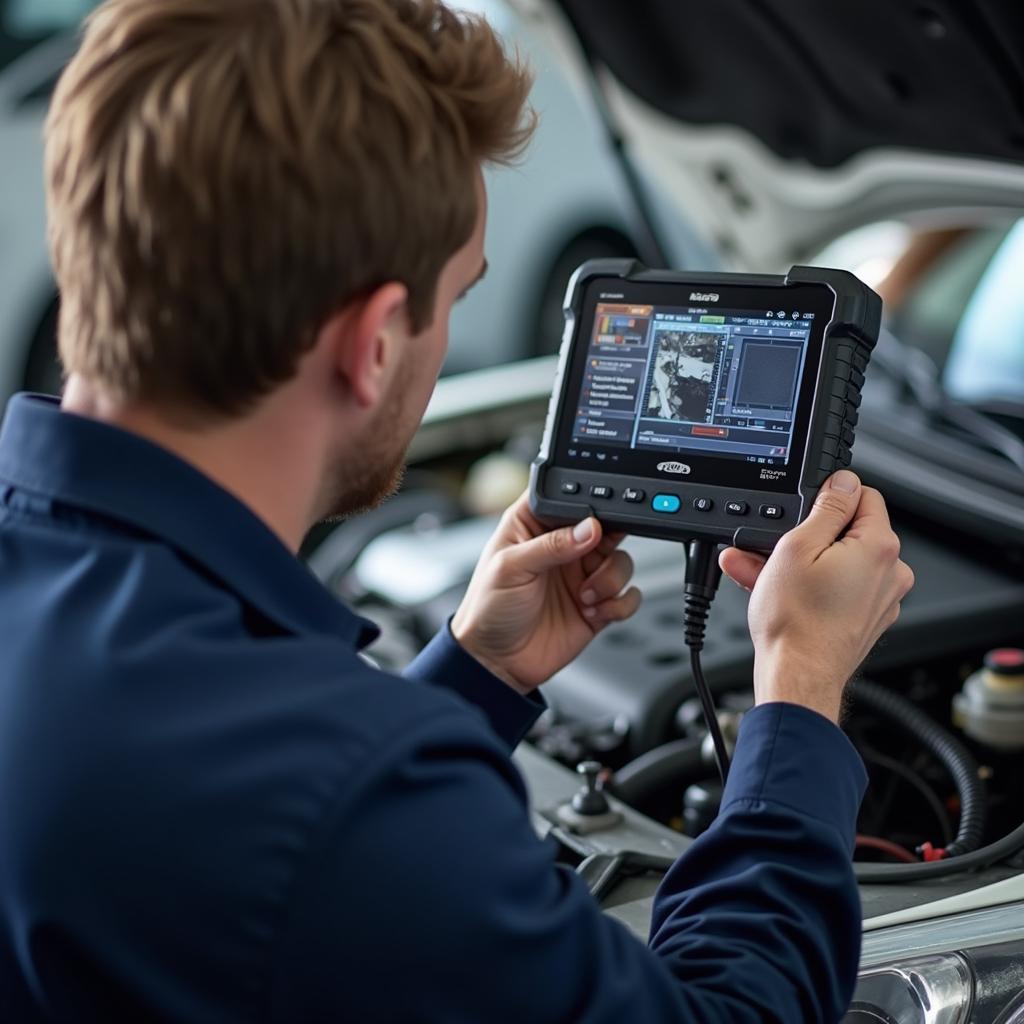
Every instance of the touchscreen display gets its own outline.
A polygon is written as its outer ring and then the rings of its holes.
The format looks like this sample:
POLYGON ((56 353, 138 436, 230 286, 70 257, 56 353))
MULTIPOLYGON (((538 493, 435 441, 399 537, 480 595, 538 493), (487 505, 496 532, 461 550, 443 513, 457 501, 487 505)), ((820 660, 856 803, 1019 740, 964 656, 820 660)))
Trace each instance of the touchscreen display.
POLYGON ((597 302, 571 433, 571 443, 645 452, 689 452, 764 465, 787 466, 792 451, 799 390, 816 313, 803 310, 749 310, 633 304, 626 302, 597 302))

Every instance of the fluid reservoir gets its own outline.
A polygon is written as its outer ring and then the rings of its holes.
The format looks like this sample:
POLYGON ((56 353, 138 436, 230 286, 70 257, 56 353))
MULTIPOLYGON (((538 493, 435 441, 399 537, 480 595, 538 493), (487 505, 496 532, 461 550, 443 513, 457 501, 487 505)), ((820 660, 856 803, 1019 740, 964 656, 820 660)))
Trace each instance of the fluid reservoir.
POLYGON ((953 722, 970 737, 994 749, 1002 751, 1024 751, 1024 650, 1013 648, 1001 648, 989 652, 985 657, 983 667, 967 678, 961 691, 953 697, 953 722))

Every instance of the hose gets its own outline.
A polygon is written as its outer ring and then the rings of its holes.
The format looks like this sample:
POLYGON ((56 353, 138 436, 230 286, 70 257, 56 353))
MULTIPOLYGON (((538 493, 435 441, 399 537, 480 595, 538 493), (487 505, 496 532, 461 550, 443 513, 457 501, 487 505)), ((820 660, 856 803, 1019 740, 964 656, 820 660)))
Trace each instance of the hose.
MULTIPOLYGON (((978 847, 984 832, 986 809, 984 788, 973 756, 958 740, 904 697, 869 681, 859 679, 850 689, 855 700, 906 729, 949 770, 956 783, 962 806, 957 838, 947 847, 945 859, 914 864, 854 863, 857 881, 862 884, 909 883, 932 880, 993 865, 1024 849, 1024 824, 987 846, 978 847)), ((691 773, 695 775, 709 767, 701 749, 702 740, 680 739, 657 747, 635 759, 616 773, 613 790, 616 796, 628 803, 655 787, 691 773)))
POLYGON ((998 840, 981 848, 954 858, 916 864, 878 864, 858 863, 854 864, 857 881, 862 884, 903 883, 933 880, 962 872, 988 867, 1010 857, 1024 848, 1024 823, 998 840))
MULTIPOLYGON (((955 839, 943 850, 940 863, 978 850, 984 837, 987 806, 985 799, 985 785, 980 776, 977 762, 963 743, 902 695, 865 679, 860 679, 852 685, 853 701, 903 728, 917 740, 942 764, 952 777, 962 807, 955 839)), ((896 865, 858 864, 857 878, 864 882, 871 869, 896 865)), ((899 877, 910 881, 909 874, 924 864, 905 867, 898 866, 899 877)))
POLYGON ((709 765, 703 753, 703 737, 675 740, 656 747, 639 756, 616 772, 609 788, 616 797, 625 803, 632 804, 641 799, 650 792, 670 783, 677 783, 690 777, 706 777, 709 765))

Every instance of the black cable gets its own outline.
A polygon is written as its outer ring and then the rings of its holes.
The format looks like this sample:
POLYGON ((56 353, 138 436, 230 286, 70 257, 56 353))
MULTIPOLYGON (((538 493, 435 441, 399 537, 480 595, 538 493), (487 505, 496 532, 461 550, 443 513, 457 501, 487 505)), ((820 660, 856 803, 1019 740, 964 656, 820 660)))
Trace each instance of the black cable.
POLYGON ((855 874, 859 883, 866 884, 906 883, 931 880, 990 866, 1013 855, 1024 848, 1024 823, 997 841, 974 851, 951 858, 917 864, 878 864, 854 863, 855 874))
POLYGON ((948 847, 954 840, 948 814, 939 799, 926 780, 922 778, 907 764, 862 746, 861 753, 864 761, 888 771, 899 780, 903 781, 915 789, 936 816, 943 836, 943 843, 948 847))
POLYGON ((945 859, 953 859, 977 849, 984 838, 987 813, 986 793, 977 762, 968 749, 952 734, 902 695, 865 679, 859 679, 851 687, 854 703, 862 705, 906 730, 945 767, 954 780, 960 800, 961 808, 956 839, 945 848, 945 859))
POLYGON ((717 716, 713 700, 702 670, 700 653, 703 648, 708 614, 722 575, 717 556, 717 547, 712 541, 691 541, 688 547, 685 584, 684 636, 691 655, 691 665, 695 686, 714 747, 715 757, 723 787, 728 779, 729 757, 717 716))
POLYGON ((716 711, 708 685, 703 674, 699 650, 691 648, 691 666, 695 686, 702 706, 702 710, 713 742, 715 758, 722 784, 726 783, 730 765, 728 753, 717 717, 716 711))

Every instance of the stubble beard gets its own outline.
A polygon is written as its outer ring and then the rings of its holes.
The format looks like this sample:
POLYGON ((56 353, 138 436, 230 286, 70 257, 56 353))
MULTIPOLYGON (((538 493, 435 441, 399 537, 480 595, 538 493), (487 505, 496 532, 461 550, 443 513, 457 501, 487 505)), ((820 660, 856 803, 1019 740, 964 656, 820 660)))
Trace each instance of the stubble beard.
POLYGON ((404 478, 407 448, 415 429, 405 424, 403 414, 407 382, 403 379, 395 381, 391 394, 360 442, 352 447, 331 469, 325 482, 326 500, 320 505, 327 510, 322 521, 332 523, 348 519, 378 507, 399 491, 404 478))

